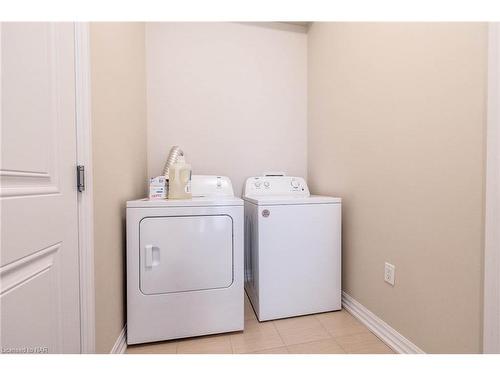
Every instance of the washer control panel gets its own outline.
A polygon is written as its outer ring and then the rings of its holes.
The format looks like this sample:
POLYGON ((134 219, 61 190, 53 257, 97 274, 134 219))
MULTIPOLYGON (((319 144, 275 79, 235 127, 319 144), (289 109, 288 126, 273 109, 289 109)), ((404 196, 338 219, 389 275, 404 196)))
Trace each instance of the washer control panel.
POLYGON ((307 184, 303 178, 290 176, 259 176, 247 178, 245 186, 244 196, 285 196, 308 197, 310 196, 309 190, 307 184))

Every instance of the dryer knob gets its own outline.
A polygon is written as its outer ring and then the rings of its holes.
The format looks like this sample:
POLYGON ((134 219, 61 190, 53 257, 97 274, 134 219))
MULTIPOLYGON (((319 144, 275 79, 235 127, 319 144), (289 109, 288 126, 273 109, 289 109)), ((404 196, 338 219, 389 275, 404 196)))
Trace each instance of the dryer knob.
POLYGON ((300 184, 299 185, 299 181, 295 180, 292 180, 291 182, 291 186, 294 188, 298 188, 300 184))

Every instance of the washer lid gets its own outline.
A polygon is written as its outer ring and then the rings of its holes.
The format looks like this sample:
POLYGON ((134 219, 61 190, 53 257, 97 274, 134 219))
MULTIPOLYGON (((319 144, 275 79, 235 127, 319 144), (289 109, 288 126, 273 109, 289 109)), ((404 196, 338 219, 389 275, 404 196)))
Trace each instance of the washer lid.
POLYGON ((293 205, 316 204, 324 204, 341 203, 341 198, 337 197, 322 196, 316 195, 312 195, 304 198, 302 197, 278 196, 254 197, 244 197, 244 201, 245 200, 254 204, 259 205, 293 205))
POLYGON ((172 207, 195 207, 218 206, 242 206, 243 202, 240 198, 232 197, 194 197, 191 199, 148 199, 148 198, 130 201, 127 202, 127 208, 152 208, 159 207, 157 208, 172 207))

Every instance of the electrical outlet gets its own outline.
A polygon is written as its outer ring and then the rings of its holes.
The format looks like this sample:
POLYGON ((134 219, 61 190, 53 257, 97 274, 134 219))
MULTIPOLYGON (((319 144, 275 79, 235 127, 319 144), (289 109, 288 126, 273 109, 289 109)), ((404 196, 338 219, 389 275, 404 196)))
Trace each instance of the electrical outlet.
POLYGON ((385 262, 384 281, 394 286, 395 282, 395 266, 389 263, 385 262))

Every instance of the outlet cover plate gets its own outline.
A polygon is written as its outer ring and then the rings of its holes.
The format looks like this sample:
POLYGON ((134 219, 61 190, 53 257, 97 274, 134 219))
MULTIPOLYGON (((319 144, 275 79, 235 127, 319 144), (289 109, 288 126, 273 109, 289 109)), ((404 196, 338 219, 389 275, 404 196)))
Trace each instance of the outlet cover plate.
POLYGON ((395 285, 395 266, 389 263, 385 262, 384 279, 384 281, 388 283, 393 286, 395 285))

